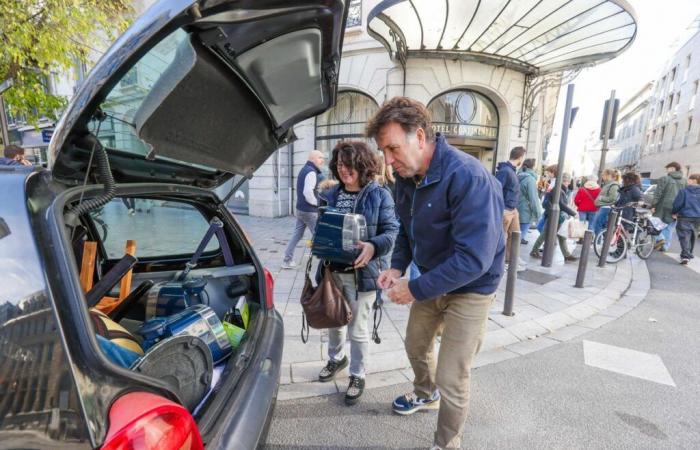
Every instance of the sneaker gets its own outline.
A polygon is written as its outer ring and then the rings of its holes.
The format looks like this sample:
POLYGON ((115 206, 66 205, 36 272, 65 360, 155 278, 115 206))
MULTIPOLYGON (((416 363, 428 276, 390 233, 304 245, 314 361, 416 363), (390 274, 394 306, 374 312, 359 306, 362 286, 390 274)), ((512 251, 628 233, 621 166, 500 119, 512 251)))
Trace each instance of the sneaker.
POLYGON ((348 405, 352 405, 356 404, 363 393, 365 386, 365 379, 351 375, 349 385, 345 395, 345 403, 348 405))
POLYGON ((339 361, 331 360, 328 361, 327 365, 323 368, 319 374, 319 381, 323 382, 327 382, 333 380, 337 373, 342 370, 348 366, 348 361, 347 357, 343 357, 343 359, 339 361))
POLYGON ((132 208, 131 207, 128 211, 129 216, 134 216, 135 214, 135 210, 132 208))
POLYGON ((529 241, 524 239, 521 239, 521 245, 528 245, 529 241))
POLYGON ((516 270, 518 272, 522 272, 527 270, 527 265, 523 263, 524 264, 521 264, 519 263, 516 270))
POLYGON ((655 242, 654 249, 658 251, 662 250, 665 244, 665 241, 663 240, 659 240, 655 242))
POLYGON ((569 256, 565 256, 564 259, 567 262, 571 262, 578 261, 579 259, 578 257, 571 255, 567 255, 569 256))
POLYGON ((282 269, 296 269, 298 268, 298 264, 296 262, 292 261, 284 261, 281 266, 282 269))
POLYGON ((539 251, 533 251, 528 254, 532 257, 539 259, 543 258, 539 251))
POLYGON ((682 258, 680 264, 683 265, 687 265, 689 263, 689 259, 687 258, 682 258))
POLYGON ((439 409, 440 394, 436 391, 429 399, 419 397, 413 392, 403 395, 395 399, 392 405, 392 409, 395 413, 403 415, 410 415, 420 410, 439 409))

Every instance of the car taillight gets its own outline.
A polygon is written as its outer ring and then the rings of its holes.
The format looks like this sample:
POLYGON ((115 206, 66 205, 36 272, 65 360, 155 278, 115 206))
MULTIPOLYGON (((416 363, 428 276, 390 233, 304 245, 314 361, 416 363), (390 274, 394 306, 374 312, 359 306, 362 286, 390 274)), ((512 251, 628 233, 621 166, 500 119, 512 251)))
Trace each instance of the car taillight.
POLYGON ((265 287, 266 307, 271 310, 274 306, 274 299, 273 295, 274 289, 274 280, 272 275, 268 269, 264 268, 265 282, 265 287))
POLYGON ((157 395, 143 392, 133 392, 125 395, 116 400, 110 409, 109 416, 110 423, 103 450, 203 450, 204 446, 198 429, 191 414, 182 406, 157 395))

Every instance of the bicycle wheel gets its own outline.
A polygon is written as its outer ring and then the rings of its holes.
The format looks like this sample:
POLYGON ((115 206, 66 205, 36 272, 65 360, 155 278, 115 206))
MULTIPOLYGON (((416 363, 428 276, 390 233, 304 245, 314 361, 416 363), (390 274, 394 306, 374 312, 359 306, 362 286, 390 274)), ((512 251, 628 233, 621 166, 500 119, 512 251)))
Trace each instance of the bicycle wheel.
POLYGON ((641 259, 645 260, 649 258, 653 251, 655 242, 654 237, 645 231, 641 231, 638 235, 636 240, 635 247, 635 252, 641 259))
MULTIPOLYGON (((620 234, 610 245, 606 259, 607 263, 616 263, 623 259, 627 252, 627 242, 625 234, 620 234)), ((594 242, 594 250, 597 256, 600 257, 607 230, 604 230, 599 233, 594 242)))

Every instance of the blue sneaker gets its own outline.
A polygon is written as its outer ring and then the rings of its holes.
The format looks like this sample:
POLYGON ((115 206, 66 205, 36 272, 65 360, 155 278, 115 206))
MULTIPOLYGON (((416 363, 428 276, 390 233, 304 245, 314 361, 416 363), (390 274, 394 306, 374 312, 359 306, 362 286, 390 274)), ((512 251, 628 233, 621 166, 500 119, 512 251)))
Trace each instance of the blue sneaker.
POLYGON ((392 410, 396 413, 403 415, 410 415, 420 410, 439 409, 440 394, 437 390, 429 399, 419 397, 413 392, 403 395, 395 399, 392 405, 392 410))

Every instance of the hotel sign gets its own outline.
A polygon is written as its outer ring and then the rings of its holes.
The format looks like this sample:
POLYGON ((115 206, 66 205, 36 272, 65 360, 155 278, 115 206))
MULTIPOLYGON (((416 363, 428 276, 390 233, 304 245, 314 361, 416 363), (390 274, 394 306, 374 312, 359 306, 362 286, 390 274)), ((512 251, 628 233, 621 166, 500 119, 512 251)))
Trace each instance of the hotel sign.
POLYGON ((497 135, 497 128, 495 127, 483 126, 457 123, 433 123, 432 127, 434 132, 443 134, 444 136, 465 137, 480 139, 496 139, 497 135))

